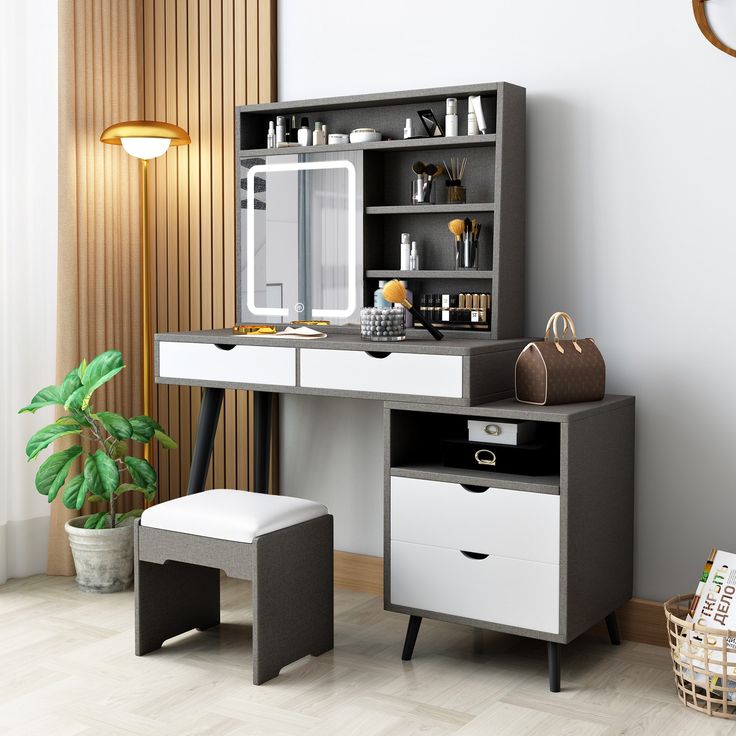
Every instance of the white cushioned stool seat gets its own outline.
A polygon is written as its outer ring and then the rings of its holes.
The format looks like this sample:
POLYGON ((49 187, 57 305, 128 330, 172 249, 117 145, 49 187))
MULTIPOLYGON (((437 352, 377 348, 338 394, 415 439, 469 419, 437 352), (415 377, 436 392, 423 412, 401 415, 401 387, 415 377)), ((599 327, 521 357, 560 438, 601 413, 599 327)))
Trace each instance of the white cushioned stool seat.
POLYGON ((252 543, 255 537, 305 522, 328 514, 326 507, 314 501, 286 496, 264 494, 228 489, 213 489, 185 496, 159 504, 145 510, 141 517, 141 526, 223 540, 247 543, 252 543))

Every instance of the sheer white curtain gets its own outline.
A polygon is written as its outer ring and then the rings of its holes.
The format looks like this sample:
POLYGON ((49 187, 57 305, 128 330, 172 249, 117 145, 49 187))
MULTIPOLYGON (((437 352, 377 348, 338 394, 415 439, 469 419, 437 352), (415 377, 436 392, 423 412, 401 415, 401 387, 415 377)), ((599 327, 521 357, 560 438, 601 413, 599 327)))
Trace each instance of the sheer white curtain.
POLYGON ((55 381, 57 237, 57 39, 58 17, 56 0, 0 1, 0 214, 0 585, 8 578, 32 575, 46 571, 49 509, 46 500, 35 491, 34 476, 39 463, 26 463, 24 450, 27 439, 35 430, 54 419, 52 408, 33 415, 17 415, 17 410, 27 402, 38 389, 55 381))

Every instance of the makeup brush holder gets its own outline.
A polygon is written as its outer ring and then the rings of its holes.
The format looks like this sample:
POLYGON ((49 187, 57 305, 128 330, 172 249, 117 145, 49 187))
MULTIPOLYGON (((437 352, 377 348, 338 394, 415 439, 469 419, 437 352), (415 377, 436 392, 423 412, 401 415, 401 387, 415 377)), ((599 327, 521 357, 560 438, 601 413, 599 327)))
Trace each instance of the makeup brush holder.
POLYGON ((478 241, 462 239, 455 244, 455 269, 464 271, 471 270, 478 270, 478 241))
POLYGON ((435 204, 435 199, 434 192, 433 181, 429 181, 418 178, 414 178, 411 182, 411 204, 435 204))
POLYGON ((405 311, 403 306, 387 308, 368 307, 360 309, 361 339, 378 342, 400 341, 405 340, 405 311))
POLYGON ((448 183, 447 188, 447 204, 462 204, 466 203, 466 189, 464 186, 451 184, 448 183))

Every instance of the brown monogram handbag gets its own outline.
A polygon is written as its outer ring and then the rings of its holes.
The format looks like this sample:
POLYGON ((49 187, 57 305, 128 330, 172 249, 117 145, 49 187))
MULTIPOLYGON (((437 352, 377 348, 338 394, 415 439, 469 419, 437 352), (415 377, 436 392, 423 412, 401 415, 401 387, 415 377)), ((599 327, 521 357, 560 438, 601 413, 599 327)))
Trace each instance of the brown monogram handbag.
POLYGON ((565 312, 557 312, 549 318, 544 341, 530 342, 518 357, 515 369, 515 388, 517 401, 537 405, 552 405, 602 400, 605 393, 605 362, 592 338, 577 339, 573 318, 565 312), (558 322, 562 320, 562 336, 558 332, 558 322), (566 339, 569 330, 571 339, 566 339), (554 336, 550 341, 550 330, 554 336))

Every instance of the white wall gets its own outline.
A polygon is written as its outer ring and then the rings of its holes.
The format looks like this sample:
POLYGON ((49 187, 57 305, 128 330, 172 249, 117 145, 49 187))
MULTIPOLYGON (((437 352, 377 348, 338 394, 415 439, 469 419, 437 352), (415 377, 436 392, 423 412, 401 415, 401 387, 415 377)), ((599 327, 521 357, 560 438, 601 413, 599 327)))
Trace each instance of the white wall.
MULTIPOLYGON (((638 410, 635 595, 655 600, 692 589, 711 545, 736 551, 734 504, 736 469, 736 358, 734 281, 736 277, 736 60, 714 49, 698 31, 689 2, 626 0, 584 3, 577 0, 550 0, 401 3, 377 0, 367 4, 322 0, 316 21, 313 3, 279 0, 279 92, 283 100, 502 80, 517 83, 528 89, 528 243, 527 332, 539 334, 550 312, 563 308, 575 315, 580 333, 596 337, 608 364, 608 391, 636 394, 638 410)), ((284 488, 304 478, 295 462, 305 460, 297 440, 320 412, 315 402, 290 397, 285 403, 284 488)), ((334 503, 337 524, 356 491, 380 502, 381 458, 371 439, 372 457, 361 457, 355 485, 334 503)), ((380 432, 379 414, 373 406, 346 403, 329 407, 340 429, 355 428, 354 446, 364 443, 367 432, 380 432)), ((725 40, 736 45, 736 6, 728 0, 710 0, 708 10, 725 40)), ((356 537, 355 549, 380 554, 380 515, 372 514, 369 545, 364 527, 342 528, 337 541, 356 537)), ((312 496, 335 499, 335 480, 326 469, 323 489, 311 475, 307 484, 312 496)), ((331 439, 326 433, 318 443, 324 447, 331 439)))
POLYGON ((22 2, 3 0, 0 8, 0 584, 8 577, 20 577, 45 571, 46 565, 49 504, 34 489, 34 475, 39 463, 27 464, 24 451, 28 436, 54 418, 51 409, 32 415, 17 416, 18 409, 29 401, 38 389, 55 382, 57 215, 57 0, 26 0, 22 2))

